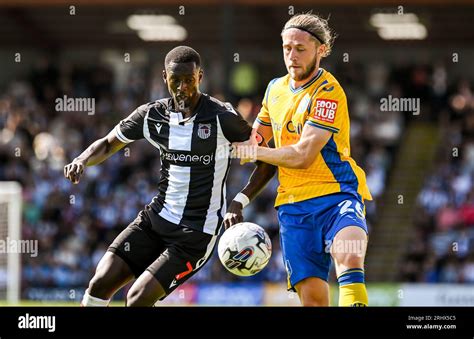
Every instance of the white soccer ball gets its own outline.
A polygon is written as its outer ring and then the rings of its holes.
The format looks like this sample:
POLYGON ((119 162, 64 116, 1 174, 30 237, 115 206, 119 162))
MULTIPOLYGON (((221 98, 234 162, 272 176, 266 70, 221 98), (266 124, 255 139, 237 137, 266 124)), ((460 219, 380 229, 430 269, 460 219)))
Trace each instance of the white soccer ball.
POLYGON ((248 222, 242 222, 232 226, 223 233, 218 244, 218 254, 221 262, 227 270, 236 275, 241 276, 251 276, 261 271, 268 263, 271 256, 272 250, 271 240, 263 228, 256 224, 248 222))

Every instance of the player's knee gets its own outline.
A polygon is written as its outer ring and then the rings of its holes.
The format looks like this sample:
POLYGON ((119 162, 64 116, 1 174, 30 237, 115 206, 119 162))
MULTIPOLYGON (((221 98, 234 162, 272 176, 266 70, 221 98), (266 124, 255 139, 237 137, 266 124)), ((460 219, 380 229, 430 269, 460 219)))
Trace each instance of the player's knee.
POLYGON ((306 293, 301 295, 300 299, 302 306, 309 307, 320 307, 329 306, 329 301, 327 297, 322 295, 318 295, 310 293, 306 293))
POLYGON ((90 295, 99 298, 107 299, 109 298, 111 293, 110 288, 110 283, 109 285, 107 276, 100 274, 96 273, 93 278, 89 281, 88 291, 90 295))
POLYGON ((160 283, 147 271, 140 276, 132 286, 128 292, 126 300, 126 306, 153 306, 156 301, 161 298, 166 294, 160 283))
POLYGON ((297 284, 296 287, 300 300, 301 304, 304 306, 329 306, 329 291, 328 286, 326 282, 318 278, 307 278, 297 284))
POLYGON ((132 286, 127 294, 126 300, 126 304, 128 307, 145 306, 153 306, 157 299, 160 297, 157 292, 146 286, 140 287, 136 287, 132 286))
POLYGON ((95 273, 89 284, 88 290, 91 295, 100 298, 109 298, 114 294, 116 290, 133 277, 133 274, 127 264, 120 258, 111 252, 107 252, 101 260, 98 265, 95 273))
POLYGON ((140 304, 143 300, 144 293, 143 289, 135 288, 134 289, 133 286, 129 290, 126 297, 126 306, 130 307, 139 306, 140 306, 140 304))
POLYGON ((343 254, 339 254, 335 256, 334 257, 336 265, 340 266, 340 268, 344 270, 350 268, 359 268, 363 267, 364 263, 364 256, 358 253, 347 253, 343 254))
POLYGON ((325 307, 329 304, 324 301, 319 299, 320 300, 316 300, 310 299, 312 300, 302 300, 301 302, 302 306, 307 307, 325 307))

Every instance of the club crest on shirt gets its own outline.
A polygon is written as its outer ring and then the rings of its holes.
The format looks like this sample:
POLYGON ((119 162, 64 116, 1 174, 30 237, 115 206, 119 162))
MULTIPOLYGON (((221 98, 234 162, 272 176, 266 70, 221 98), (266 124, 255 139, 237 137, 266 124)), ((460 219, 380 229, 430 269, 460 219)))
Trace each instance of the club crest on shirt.
POLYGON ((198 134, 199 138, 204 139, 208 139, 211 134, 211 124, 200 124, 202 123, 198 124, 198 134))

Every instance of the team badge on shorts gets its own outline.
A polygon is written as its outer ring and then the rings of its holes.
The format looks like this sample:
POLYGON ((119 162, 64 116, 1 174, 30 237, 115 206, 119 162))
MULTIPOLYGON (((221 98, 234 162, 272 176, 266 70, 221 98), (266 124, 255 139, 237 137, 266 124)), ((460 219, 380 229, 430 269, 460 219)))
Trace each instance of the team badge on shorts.
POLYGON ((211 124, 199 124, 198 127, 198 136, 202 139, 207 139, 211 134, 211 124))

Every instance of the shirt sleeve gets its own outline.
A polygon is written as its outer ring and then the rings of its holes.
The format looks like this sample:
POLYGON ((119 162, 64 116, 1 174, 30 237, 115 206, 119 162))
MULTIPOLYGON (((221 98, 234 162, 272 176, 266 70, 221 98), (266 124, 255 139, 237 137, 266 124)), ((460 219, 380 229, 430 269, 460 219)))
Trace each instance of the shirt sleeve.
POLYGON ((252 130, 251 126, 244 120, 240 113, 235 110, 230 103, 226 103, 225 106, 226 109, 221 113, 218 116, 224 136, 230 142, 242 142, 248 140, 251 134, 252 130))
POLYGON ((308 113, 306 123, 312 126, 328 130, 334 133, 338 133, 343 125, 344 119, 347 119, 347 100, 343 90, 338 83, 329 83, 320 87, 313 96, 310 104, 308 108, 308 113))
POLYGON ((271 126, 271 121, 268 109, 268 98, 270 94, 270 90, 273 84, 278 78, 274 79, 269 83, 265 92, 265 95, 262 101, 262 106, 260 111, 257 116, 256 121, 259 123, 264 126, 271 126))
POLYGON ((147 110, 147 104, 140 106, 131 113, 127 118, 122 120, 116 125, 114 129, 116 136, 121 142, 126 143, 130 143, 136 140, 144 139, 143 130, 144 120, 147 110))

